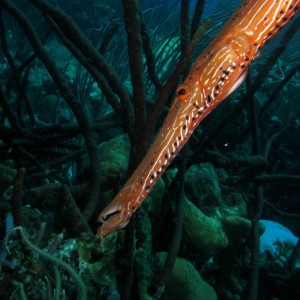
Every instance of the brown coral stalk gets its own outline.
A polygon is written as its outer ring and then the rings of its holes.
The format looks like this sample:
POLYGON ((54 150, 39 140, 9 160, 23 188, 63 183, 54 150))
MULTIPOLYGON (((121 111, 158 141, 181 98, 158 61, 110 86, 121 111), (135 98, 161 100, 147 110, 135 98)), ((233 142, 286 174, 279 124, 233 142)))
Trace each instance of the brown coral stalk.
POLYGON ((68 208, 68 210, 72 216, 72 221, 73 225, 72 227, 75 232, 76 230, 76 234, 79 236, 83 233, 87 234, 89 238, 93 238, 93 233, 89 226, 87 222, 77 205, 69 189, 66 185, 64 185, 60 187, 60 192, 63 198, 63 200, 68 208))
POLYGON ((189 46, 190 40, 190 26, 189 22, 190 16, 189 12, 190 2, 189 0, 182 0, 181 3, 181 44, 180 42, 181 49, 181 53, 182 57, 186 52, 189 46))
POLYGON ((163 85, 156 72, 156 67, 155 56, 153 52, 153 50, 151 46, 151 39, 145 22, 142 14, 140 14, 141 22, 141 35, 143 43, 143 48, 146 60, 148 75, 150 79, 156 88, 159 90, 161 89, 163 85))
POLYGON ((159 275, 157 279, 154 280, 154 283, 151 288, 151 294, 153 295, 153 299, 160 299, 168 283, 168 280, 174 266, 178 253, 180 246, 182 235, 182 230, 184 215, 184 178, 186 170, 188 154, 188 144, 186 144, 182 151, 182 156, 179 162, 178 169, 177 183, 176 204, 176 210, 174 218, 174 228, 173 232, 169 251, 162 271, 159 275))
POLYGON ((141 36, 141 27, 140 10, 138 1, 134 0, 123 0, 122 2, 123 6, 128 48, 129 62, 133 94, 135 125, 134 135, 132 141, 131 156, 133 159, 133 167, 136 167, 139 162, 142 158, 144 154, 139 151, 139 145, 143 135, 146 120, 145 97, 144 72, 142 39, 141 36))
POLYGON ((204 6, 206 1, 202 0, 198 0, 196 5, 193 17, 191 24, 191 27, 190 34, 192 38, 196 32, 198 27, 201 20, 204 9, 204 6))
POLYGON ((22 226, 24 225, 22 209, 23 201, 22 199, 23 185, 26 170, 24 169, 26 168, 20 168, 18 171, 17 175, 14 182, 14 186, 12 202, 12 211, 14 219, 14 225, 17 226, 22 226))
MULTIPOLYGON (((252 245, 250 266, 251 264, 250 280, 248 288, 248 300, 253 300, 257 299, 258 295, 259 271, 259 259, 260 237, 260 226, 259 222, 263 213, 264 201, 263 193, 264 191, 262 183, 255 182, 255 193, 256 199, 255 199, 251 230, 251 239, 252 245)), ((258 120, 257 115, 256 105, 254 95, 253 93, 250 97, 250 121, 252 132, 252 153, 255 155, 260 155, 262 152, 260 140, 260 136, 258 120)))

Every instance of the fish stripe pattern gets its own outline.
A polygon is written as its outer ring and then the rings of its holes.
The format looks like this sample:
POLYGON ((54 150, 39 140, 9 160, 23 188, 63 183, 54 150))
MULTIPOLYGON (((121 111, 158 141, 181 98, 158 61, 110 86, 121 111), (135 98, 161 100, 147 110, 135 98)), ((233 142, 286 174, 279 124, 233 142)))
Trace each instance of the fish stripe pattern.
POLYGON ((199 123, 218 105, 242 83, 246 76, 248 66, 258 55, 261 49, 280 29, 284 27, 299 10, 299 0, 249 0, 243 2, 226 23, 224 27, 198 58, 195 62, 184 81, 177 89, 175 98, 162 127, 145 157, 114 199, 99 215, 98 220, 102 224, 98 229, 98 234, 100 238, 114 230, 122 228, 129 222, 130 218, 146 197, 164 171, 189 138, 199 123))

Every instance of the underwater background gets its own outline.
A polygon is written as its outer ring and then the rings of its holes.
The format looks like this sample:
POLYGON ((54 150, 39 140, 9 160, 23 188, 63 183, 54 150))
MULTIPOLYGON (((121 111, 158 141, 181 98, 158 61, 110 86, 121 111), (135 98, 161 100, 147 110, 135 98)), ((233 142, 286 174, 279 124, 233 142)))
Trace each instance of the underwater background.
POLYGON ((171 163, 126 227, 99 239, 97 217, 100 212, 115 196, 143 157, 164 120, 176 91, 193 63, 242 1, 213 0, 199 1, 70 0, 0 0, 0 299, 196 299, 300 299, 300 155, 300 19, 299 14, 263 48, 259 56, 250 66, 245 82, 201 122, 189 140, 188 146, 171 163), (191 54, 184 50, 184 42, 193 47, 191 54), (183 36, 184 29, 190 34, 189 39, 183 36))

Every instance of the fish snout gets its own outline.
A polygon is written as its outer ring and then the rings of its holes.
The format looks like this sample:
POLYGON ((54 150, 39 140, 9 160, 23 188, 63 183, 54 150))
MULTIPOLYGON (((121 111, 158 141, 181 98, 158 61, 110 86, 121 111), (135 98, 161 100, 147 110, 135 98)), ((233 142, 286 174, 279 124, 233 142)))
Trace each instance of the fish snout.
POLYGON ((101 240, 105 235, 106 235, 115 230, 121 229, 127 225, 130 219, 131 215, 131 213, 126 211, 125 208, 111 208, 107 210, 106 209, 102 211, 99 215, 96 221, 102 224, 98 227, 98 229, 97 233, 101 240))

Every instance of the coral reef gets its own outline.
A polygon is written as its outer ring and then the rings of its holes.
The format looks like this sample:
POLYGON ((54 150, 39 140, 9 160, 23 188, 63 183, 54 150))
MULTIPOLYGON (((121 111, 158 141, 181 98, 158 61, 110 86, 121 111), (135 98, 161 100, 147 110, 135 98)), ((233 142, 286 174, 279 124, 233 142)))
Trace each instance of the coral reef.
POLYGON ((273 256, 275 256, 277 252, 276 245, 277 243, 282 244, 286 244, 291 246, 295 246, 299 240, 289 229, 282 225, 276 222, 268 220, 260 220, 260 222, 265 228, 265 230, 260 240, 261 241, 260 248, 260 253, 267 251, 273 256))
MULTIPOLYGON (((273 221, 267 220, 260 220, 260 222, 265 228, 264 232, 260 240, 260 252, 265 265, 269 268, 275 268, 275 266, 283 269, 288 269, 291 257, 296 247, 299 242, 299 238, 294 235, 290 230, 281 224, 273 221)), ((300 258, 296 257, 295 264, 295 269, 299 268, 300 258)))

